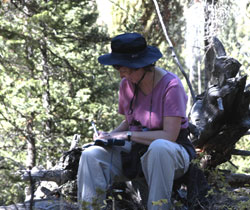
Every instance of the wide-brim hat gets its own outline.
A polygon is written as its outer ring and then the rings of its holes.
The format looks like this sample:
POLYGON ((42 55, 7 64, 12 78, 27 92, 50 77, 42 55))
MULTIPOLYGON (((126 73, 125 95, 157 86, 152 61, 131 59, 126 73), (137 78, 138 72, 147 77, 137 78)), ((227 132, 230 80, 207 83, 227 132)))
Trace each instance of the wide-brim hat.
POLYGON ((126 34, 122 34, 115 37, 111 40, 111 48, 112 52, 101 56, 97 59, 101 64, 108 65, 118 65, 125 66, 131 68, 139 68, 147 66, 154 63, 163 56, 162 55, 162 54, 158 48, 153 46, 148 46, 145 39, 141 34, 137 33, 124 33, 126 34))

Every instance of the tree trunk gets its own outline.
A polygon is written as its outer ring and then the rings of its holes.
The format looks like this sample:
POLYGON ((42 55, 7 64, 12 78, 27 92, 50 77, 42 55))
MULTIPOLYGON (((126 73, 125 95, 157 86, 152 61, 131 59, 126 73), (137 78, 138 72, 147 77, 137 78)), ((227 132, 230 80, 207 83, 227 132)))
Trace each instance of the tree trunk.
POLYGON ((217 55, 215 59, 209 83, 211 84, 203 94, 199 96, 199 98, 192 108, 190 114, 190 121, 192 133, 193 133, 192 140, 195 146, 205 152, 210 157, 205 159, 203 167, 214 167, 231 159, 231 155, 235 148, 235 145, 240 139, 250 129, 250 112, 249 108, 250 96, 250 91, 245 89, 246 83, 246 76, 242 76, 236 77, 237 74, 241 65, 237 60, 227 57, 223 46, 217 38, 214 38, 213 43, 213 49, 217 55))
POLYGON ((212 9, 217 2, 218 1, 211 0, 213 1, 208 0, 210 1, 206 1, 206 4, 204 9, 205 17, 204 37, 204 41, 205 61, 205 65, 204 72, 205 82, 204 86, 205 90, 208 88, 211 75, 211 73, 213 70, 213 66, 215 57, 214 52, 212 46, 212 38, 214 33, 215 28, 214 27, 214 20, 213 9, 212 9))
MULTIPOLYGON (((185 36, 186 42, 186 54, 188 55, 185 60, 186 65, 189 71, 189 79, 191 84, 192 84, 194 92, 200 94, 201 92, 201 84, 203 83, 201 80, 201 64, 203 55, 204 41, 203 43, 204 37, 204 30, 203 32, 204 26, 204 18, 203 5, 200 1, 195 1, 191 7, 187 9, 186 19, 187 25, 186 38, 185 36)), ((191 96, 188 97, 191 98, 191 96)))
MULTIPOLYGON (((33 132, 33 119, 31 119, 28 121, 27 128, 27 134, 28 132, 27 139, 27 168, 31 168, 30 169, 36 166, 36 151, 35 138, 33 132)), ((33 113, 31 116, 33 117, 33 113)))
MULTIPOLYGON (((44 89, 43 96, 43 106, 46 112, 46 114, 50 115, 50 78, 50 74, 48 66, 47 49, 47 44, 45 40, 43 40, 42 43, 42 47, 41 49, 43 57, 43 64, 42 62, 43 70, 43 76, 42 80, 44 89)), ((51 132, 51 126, 50 119, 46 119, 48 120, 45 123, 45 134, 49 139, 51 132)))
MULTIPOLYGON (((42 66, 43 70, 42 81, 44 89, 42 98, 43 100, 43 107, 45 110, 47 116, 50 116, 51 112, 50 85, 50 72, 48 67, 47 48, 47 44, 45 39, 41 41, 41 50, 43 57, 42 66)), ((51 141, 52 137, 51 135, 52 133, 51 131, 52 121, 50 117, 48 117, 44 122, 44 136, 47 141, 51 141)), ((48 158, 47 159, 47 166, 48 168, 52 167, 51 163, 49 160, 49 154, 47 154, 48 158)), ((45 33, 45 37, 46 39, 46 35, 45 33)))

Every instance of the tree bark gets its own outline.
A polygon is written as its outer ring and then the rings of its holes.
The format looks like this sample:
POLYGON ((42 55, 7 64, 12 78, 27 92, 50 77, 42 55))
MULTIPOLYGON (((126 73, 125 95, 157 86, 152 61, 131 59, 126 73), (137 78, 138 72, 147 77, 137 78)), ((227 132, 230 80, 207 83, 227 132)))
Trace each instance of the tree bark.
POLYGON ((240 140, 240 138, 246 134, 250 127, 250 112, 249 108, 250 98, 250 91, 245 89, 246 83, 246 76, 237 76, 237 74, 241 65, 237 60, 226 56, 225 50, 221 42, 217 38, 213 38, 213 49, 215 57, 213 64, 213 70, 211 71, 210 84, 211 84, 203 94, 199 96, 197 101, 192 108, 190 114, 189 113, 192 134, 193 132, 192 140, 195 146, 207 154, 210 158, 203 162, 205 167, 215 167, 220 164, 229 160, 235 148, 235 144, 240 140))
MULTIPOLYGON (((42 81, 44 89, 43 92, 42 99, 43 107, 47 116, 50 116, 51 114, 51 106, 50 87, 50 71, 48 67, 48 56, 47 52, 48 52, 47 48, 46 35, 46 26, 43 27, 45 27, 44 31, 45 31, 44 37, 46 37, 42 40, 41 41, 41 47, 40 49, 42 53, 43 58, 42 63, 43 72, 42 77, 42 81)), ((43 134, 45 138, 47 141, 51 141, 52 139, 52 122, 51 117, 49 117, 43 122, 44 126, 44 132, 43 134)), ((47 167, 49 168, 52 166, 50 160, 49 162, 49 158, 47 158, 47 167)), ((46 155, 49 157, 49 154, 46 155)))
POLYGON ((31 114, 31 119, 28 120, 27 125, 27 129, 26 127, 27 133, 27 164, 27 168, 32 168, 36 166, 36 150, 35 139, 33 129, 33 125, 34 113, 31 114))
POLYGON ((250 175, 244 174, 229 173, 225 173, 225 178, 227 183, 231 185, 229 186, 236 187, 244 187, 248 185, 250 185, 250 175))
POLYGON ((31 176, 34 181, 51 181, 55 182, 59 185, 65 184, 68 181, 73 179, 73 176, 76 175, 72 173, 74 172, 70 170, 57 169, 47 170, 33 168, 30 172, 30 175, 28 171, 20 171, 23 173, 21 178, 22 178, 23 181, 29 181, 31 176))

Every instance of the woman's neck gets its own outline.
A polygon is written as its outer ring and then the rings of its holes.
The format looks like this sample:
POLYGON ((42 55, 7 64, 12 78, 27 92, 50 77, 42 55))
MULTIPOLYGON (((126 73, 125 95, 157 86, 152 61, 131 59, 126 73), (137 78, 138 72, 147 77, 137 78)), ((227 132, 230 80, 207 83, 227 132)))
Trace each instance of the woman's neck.
POLYGON ((158 83, 161 79, 166 73, 167 72, 159 68, 155 67, 153 67, 155 68, 151 71, 146 72, 146 74, 141 82, 139 86, 140 90, 146 95, 150 94, 153 90, 153 89, 158 83))
POLYGON ((139 86, 140 90, 145 94, 143 95, 147 95, 151 93, 153 89, 155 81, 156 74, 156 70, 154 69, 151 71, 146 72, 146 74, 143 80, 139 86))

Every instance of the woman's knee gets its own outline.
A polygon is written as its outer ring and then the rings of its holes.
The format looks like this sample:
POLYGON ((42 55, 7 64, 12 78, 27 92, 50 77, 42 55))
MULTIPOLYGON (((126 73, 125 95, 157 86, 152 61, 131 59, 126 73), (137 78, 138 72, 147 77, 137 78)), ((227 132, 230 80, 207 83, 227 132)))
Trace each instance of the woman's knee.
POLYGON ((92 146, 90 147, 89 147, 83 150, 81 156, 81 161, 82 161, 90 160, 94 158, 97 159, 95 158, 99 159, 100 158, 108 152, 104 150, 105 149, 99 146, 92 146))
POLYGON ((172 151, 172 147, 175 146, 172 144, 176 144, 175 143, 168 140, 162 139, 157 139, 155 140, 150 144, 149 149, 150 151, 154 151, 159 153, 163 152, 165 153, 169 151, 170 152, 172 151))
POLYGON ((93 145, 95 146, 91 146, 83 150, 85 151, 81 152, 87 155, 95 155, 99 153, 104 151, 103 147, 97 146, 93 145))

